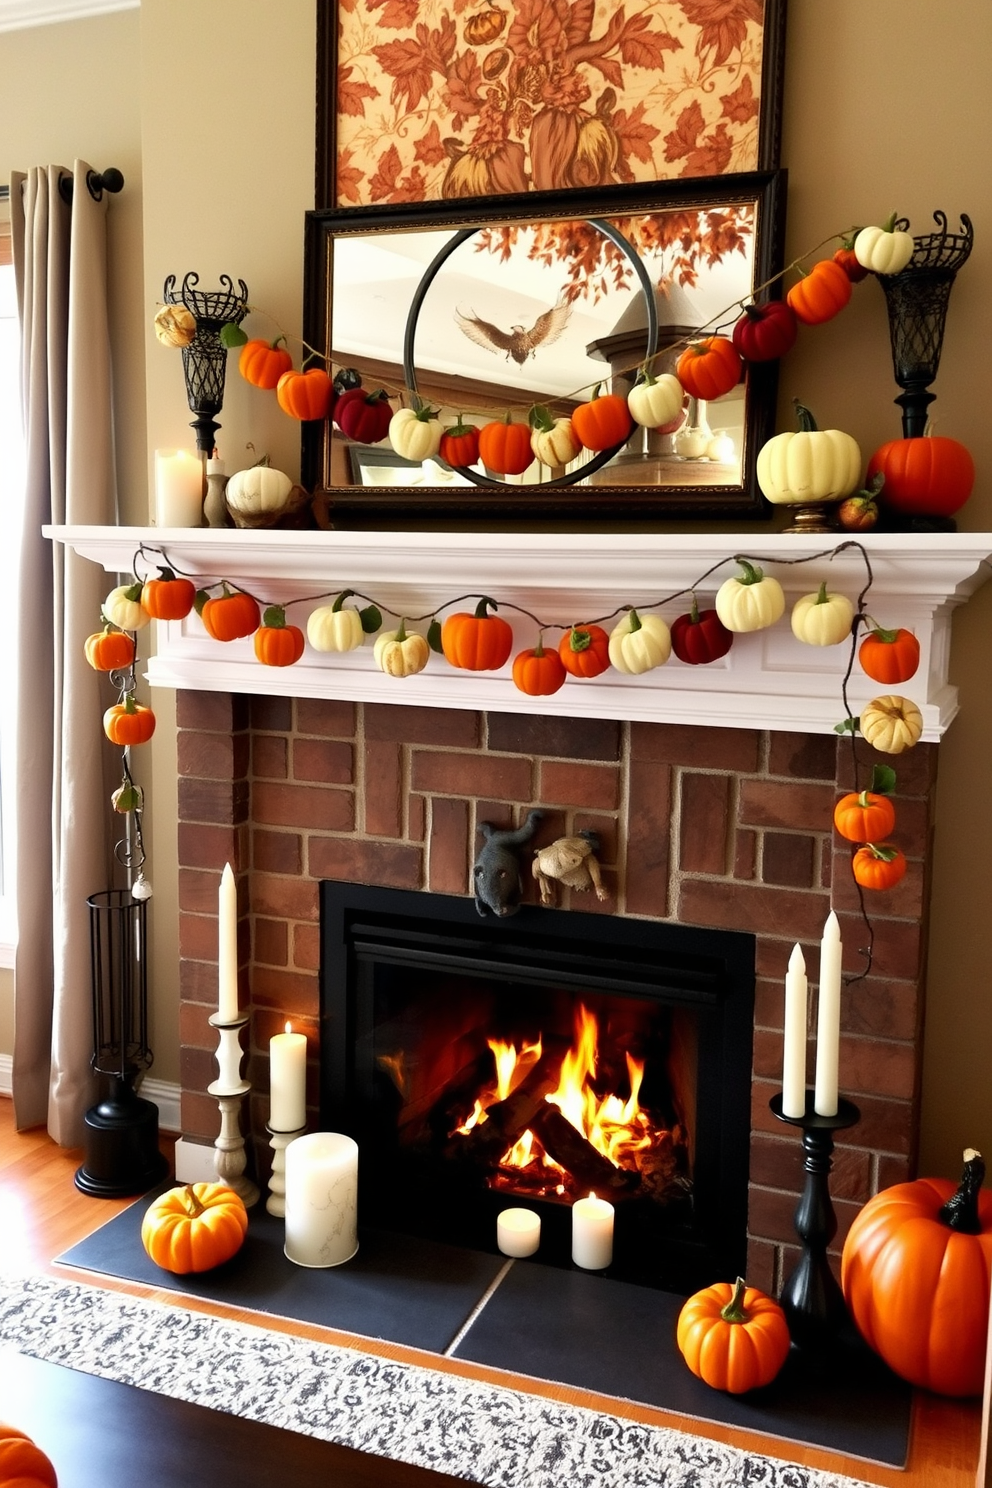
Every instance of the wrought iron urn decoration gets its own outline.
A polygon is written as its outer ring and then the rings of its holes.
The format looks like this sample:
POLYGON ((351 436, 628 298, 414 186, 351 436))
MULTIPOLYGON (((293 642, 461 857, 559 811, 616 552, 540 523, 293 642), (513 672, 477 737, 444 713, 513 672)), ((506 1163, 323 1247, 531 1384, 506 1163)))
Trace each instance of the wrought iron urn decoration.
MULTIPOLYGON (((896 275, 878 275, 886 299, 895 379, 903 391, 894 401, 901 406, 904 438, 919 437, 925 433, 928 407, 936 395, 928 390, 938 373, 948 302, 955 276, 969 257, 973 244, 973 228, 969 217, 961 213, 961 230, 957 233, 948 232, 946 214, 935 210, 934 218, 939 230, 914 239, 914 251, 906 267, 896 275)), ((895 225, 898 230, 908 231, 909 221, 901 218, 895 225)))
POLYGON ((214 449, 218 425, 216 418, 223 405, 227 359, 227 349, 220 340, 221 328, 228 324, 239 325, 249 311, 248 290, 244 280, 238 279, 238 293, 227 275, 220 275, 220 290, 206 291, 198 289, 199 275, 191 271, 184 276, 181 288, 176 289, 176 275, 169 275, 164 283, 163 299, 166 304, 183 304, 196 319, 197 330, 192 340, 182 351, 188 406, 195 416, 190 425, 196 430, 197 450, 209 457, 214 449))

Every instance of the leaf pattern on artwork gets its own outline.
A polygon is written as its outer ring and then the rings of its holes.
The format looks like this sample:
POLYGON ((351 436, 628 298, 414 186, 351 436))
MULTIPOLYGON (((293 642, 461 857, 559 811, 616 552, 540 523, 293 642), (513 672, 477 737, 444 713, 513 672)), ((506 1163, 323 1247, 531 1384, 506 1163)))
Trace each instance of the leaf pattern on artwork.
POLYGON ((341 204, 414 199, 477 198, 538 189, 591 189, 620 182, 644 182, 757 168, 765 0, 338 0, 340 75, 336 110, 337 200, 341 204), (492 13, 492 26, 478 25, 492 13))
POLYGON ((714 65, 723 65, 735 51, 740 51, 745 39, 748 23, 763 24, 764 0, 677 0, 691 24, 699 27, 700 32, 696 45, 696 54, 703 57, 712 50, 715 54, 712 60, 714 65))

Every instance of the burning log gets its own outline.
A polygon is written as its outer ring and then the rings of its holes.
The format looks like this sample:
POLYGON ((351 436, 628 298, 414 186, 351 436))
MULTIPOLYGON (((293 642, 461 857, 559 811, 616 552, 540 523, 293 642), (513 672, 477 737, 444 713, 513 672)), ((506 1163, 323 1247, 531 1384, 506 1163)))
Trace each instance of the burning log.
POLYGON ((543 1102, 529 1124, 549 1155, 572 1176, 581 1190, 619 1195, 637 1187, 640 1181, 639 1174, 623 1169, 618 1169, 589 1142, 567 1119, 555 1105, 543 1102))
POLYGON ((467 1133, 454 1135, 445 1146, 447 1156, 495 1167, 505 1152, 514 1145, 528 1128, 533 1126, 535 1117, 545 1104, 545 1097, 557 1086, 563 1055, 563 1045, 548 1046, 517 1088, 503 1100, 495 1102, 486 1109, 486 1121, 481 1121, 467 1133))

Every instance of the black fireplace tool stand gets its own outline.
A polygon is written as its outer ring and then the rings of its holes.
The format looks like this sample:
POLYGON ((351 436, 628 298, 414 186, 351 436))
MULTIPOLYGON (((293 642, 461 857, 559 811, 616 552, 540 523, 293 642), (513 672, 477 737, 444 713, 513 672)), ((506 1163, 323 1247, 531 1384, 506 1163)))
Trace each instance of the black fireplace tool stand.
POLYGON ((795 1227, 802 1244, 801 1258, 784 1284, 779 1299, 786 1316, 794 1346, 810 1357, 835 1353, 838 1348, 863 1348, 847 1309, 840 1286, 830 1266, 826 1251, 838 1228, 829 1188, 835 1132, 854 1126, 860 1119, 860 1110, 851 1102, 840 1097, 836 1116, 822 1116, 814 1111, 814 1091, 806 1090, 806 1111, 800 1118, 783 1115, 781 1092, 770 1100, 770 1109, 777 1119, 803 1131, 805 1185, 795 1212, 795 1227))

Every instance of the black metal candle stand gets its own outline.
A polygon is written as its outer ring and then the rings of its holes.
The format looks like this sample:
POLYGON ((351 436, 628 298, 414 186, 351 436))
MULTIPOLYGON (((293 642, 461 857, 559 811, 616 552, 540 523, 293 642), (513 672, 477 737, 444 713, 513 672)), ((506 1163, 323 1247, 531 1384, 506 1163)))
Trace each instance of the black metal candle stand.
POLYGON ((814 1091, 807 1090, 805 1114, 795 1117, 783 1115, 781 1092, 770 1100, 770 1110, 782 1122, 803 1129, 805 1186, 795 1212, 795 1227, 802 1244, 802 1253, 796 1267, 783 1285, 779 1300, 787 1318, 794 1346, 800 1350, 828 1354, 840 1347, 856 1345, 858 1341, 841 1290, 827 1258, 827 1249, 836 1232, 837 1222, 829 1191, 835 1132, 854 1126, 860 1119, 860 1110, 850 1101, 840 1098, 836 1116, 818 1115, 814 1108, 814 1091))

